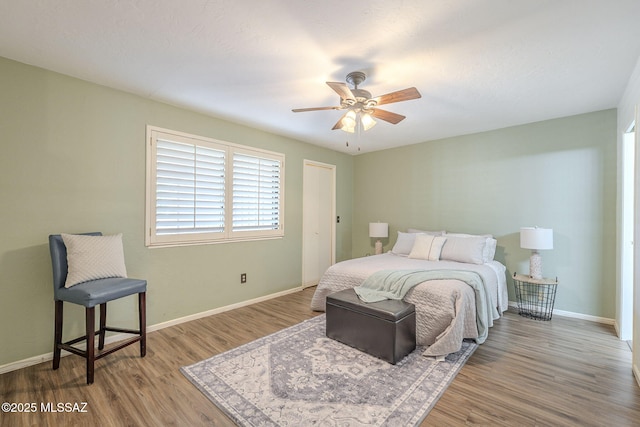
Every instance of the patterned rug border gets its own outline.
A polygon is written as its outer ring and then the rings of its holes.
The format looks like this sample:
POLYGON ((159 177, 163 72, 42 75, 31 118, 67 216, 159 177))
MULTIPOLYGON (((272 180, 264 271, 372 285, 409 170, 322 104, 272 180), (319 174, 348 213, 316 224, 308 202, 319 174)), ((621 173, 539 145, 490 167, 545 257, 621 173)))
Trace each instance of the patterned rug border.
MULTIPOLYGON (((410 367, 421 372, 407 387, 405 400, 391 402, 394 409, 381 420, 370 422, 359 419, 357 425, 379 426, 390 425, 398 425, 398 413, 405 417, 408 409, 415 411, 411 416, 402 419, 402 425, 418 425, 422 422, 472 354, 479 347, 475 342, 465 341, 462 348, 459 352, 448 355, 444 361, 437 362, 433 358, 421 356, 426 347, 419 347, 396 365, 392 365, 325 337, 319 337, 315 341, 324 340, 324 344, 337 346, 341 351, 358 358, 358 363, 365 361, 365 364, 377 364, 392 373, 384 373, 388 376, 397 371, 400 378, 404 378, 399 371, 410 367), (429 376, 438 371, 437 382, 429 381, 429 376), (427 395, 423 389, 430 385, 434 386, 427 395)), ((213 374, 214 368, 243 355, 258 351, 263 347, 267 349, 293 339, 306 332, 321 327, 325 330, 325 315, 322 314, 292 326, 188 366, 180 367, 182 374, 212 402, 238 425, 245 426, 256 425, 255 418, 267 418, 259 420, 259 424, 278 426, 287 424, 278 424, 259 406, 225 382, 221 375, 213 374), (215 383, 211 384, 199 377, 203 371, 215 377, 215 383)), ((288 358, 288 363, 297 360, 296 356, 288 358)), ((272 368, 270 359, 267 367, 272 368)), ((290 401, 296 402, 294 395, 290 401)), ((356 394, 363 399, 362 394, 356 394)), ((352 425, 347 422, 342 425, 352 425)), ((288 364, 285 370, 290 369, 288 364)), ((345 404, 341 401, 338 405, 345 404)))

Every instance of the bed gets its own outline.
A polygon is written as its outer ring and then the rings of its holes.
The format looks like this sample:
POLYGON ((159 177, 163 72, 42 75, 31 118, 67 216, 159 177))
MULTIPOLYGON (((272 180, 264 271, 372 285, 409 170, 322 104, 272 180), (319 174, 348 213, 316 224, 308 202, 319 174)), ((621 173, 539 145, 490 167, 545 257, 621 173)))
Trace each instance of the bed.
POLYGON ((451 233, 420 231, 410 229, 408 233, 398 232, 398 239, 392 250, 387 253, 344 261, 331 266, 323 275, 312 298, 311 307, 314 311, 325 311, 326 295, 345 289, 359 286, 376 272, 399 270, 436 270, 443 275, 439 278, 425 281, 410 289, 402 299, 416 306, 416 340, 418 345, 427 346, 423 355, 441 357, 460 350, 463 340, 467 338, 483 343, 494 320, 498 319, 508 307, 505 266, 493 259, 495 252, 495 239, 488 235, 471 235, 451 233), (481 286, 474 287, 459 278, 462 274, 474 274, 479 275, 481 286), (451 278, 448 277, 447 271, 451 271, 451 278))

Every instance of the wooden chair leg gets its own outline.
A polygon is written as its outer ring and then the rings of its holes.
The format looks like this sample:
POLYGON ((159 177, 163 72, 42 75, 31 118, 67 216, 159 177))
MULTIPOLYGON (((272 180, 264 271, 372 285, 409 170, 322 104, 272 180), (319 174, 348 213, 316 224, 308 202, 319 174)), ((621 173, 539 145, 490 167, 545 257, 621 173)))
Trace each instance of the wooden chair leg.
POLYGON ((62 343, 63 309, 63 301, 59 300, 55 300, 55 320, 54 341, 53 364, 53 370, 57 370, 59 368, 61 355, 61 347, 58 345, 62 343))
POLYGON ((100 350, 104 349, 105 342, 106 326, 107 304, 103 302, 100 306, 100 319, 99 340, 99 344, 98 349, 100 350))
POLYGON ((92 384, 94 381, 95 348, 95 307, 87 307, 85 311, 86 311, 86 358, 87 384, 92 384))
POLYGON ((145 357, 146 353, 146 292, 138 293, 139 317, 139 322, 141 338, 140 341, 140 353, 141 357, 145 357))

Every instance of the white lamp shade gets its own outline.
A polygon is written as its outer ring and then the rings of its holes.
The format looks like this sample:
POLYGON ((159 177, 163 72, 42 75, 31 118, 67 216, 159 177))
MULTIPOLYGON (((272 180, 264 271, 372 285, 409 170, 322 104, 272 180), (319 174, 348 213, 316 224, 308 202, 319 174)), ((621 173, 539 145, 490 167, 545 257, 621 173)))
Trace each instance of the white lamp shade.
POLYGON ((371 114, 367 113, 361 113, 360 118, 362 126, 365 131, 370 129, 374 126, 376 125, 376 121, 371 117, 371 114))
POLYGON ((351 110, 349 110, 343 117, 340 121, 341 124, 340 129, 346 132, 353 133, 355 132, 356 121, 357 117, 355 111, 351 110))
POLYGON ((522 227, 520 230, 520 244, 521 248, 537 250, 542 250, 553 249, 553 230, 549 229, 534 227, 522 227))
POLYGON ((388 223, 382 223, 378 222, 376 223, 370 223, 369 226, 369 236, 373 238, 387 238, 388 236, 388 223))

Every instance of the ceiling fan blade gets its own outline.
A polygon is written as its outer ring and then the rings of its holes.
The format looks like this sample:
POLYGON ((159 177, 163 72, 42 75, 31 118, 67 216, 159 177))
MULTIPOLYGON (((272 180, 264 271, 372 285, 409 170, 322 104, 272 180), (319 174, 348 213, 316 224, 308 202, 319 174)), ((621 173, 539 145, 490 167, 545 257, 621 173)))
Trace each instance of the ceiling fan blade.
POLYGON ((326 82, 326 84, 330 86, 340 97, 342 99, 348 99, 355 100, 355 98, 351 90, 345 83, 337 82, 326 82))
POLYGON ((377 103, 377 105, 381 105, 420 98, 421 98, 421 95, 415 87, 411 87, 406 89, 390 93, 377 97, 373 98, 377 103))
POLYGON ((305 112, 312 111, 331 110, 338 110, 342 108, 338 106, 333 106, 331 107, 320 107, 306 108, 292 109, 293 112, 305 112))
POLYGON ((376 108, 371 112, 371 115, 377 118, 388 122, 393 124, 397 124, 407 117, 405 116, 384 110, 376 108))

